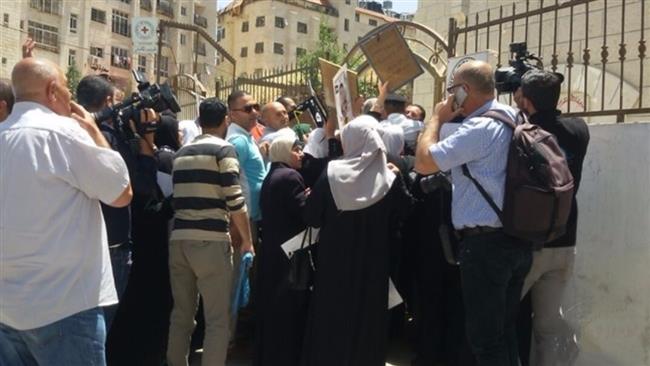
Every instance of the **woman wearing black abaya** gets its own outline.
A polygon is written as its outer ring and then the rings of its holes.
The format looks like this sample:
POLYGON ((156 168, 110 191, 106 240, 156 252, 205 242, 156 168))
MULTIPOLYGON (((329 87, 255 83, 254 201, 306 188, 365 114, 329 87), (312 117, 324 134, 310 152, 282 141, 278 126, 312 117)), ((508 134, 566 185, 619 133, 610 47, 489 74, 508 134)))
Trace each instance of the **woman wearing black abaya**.
POLYGON ((269 153, 271 162, 271 168, 262 185, 260 202, 262 213, 262 227, 264 234, 264 244, 257 253, 257 282, 258 296, 255 303, 257 320, 254 360, 254 366, 296 366, 299 362, 307 311, 307 291, 296 291, 289 288, 288 283, 289 261, 280 246, 285 242, 305 229, 306 225, 302 217, 306 196, 306 187, 301 176, 296 169, 300 169, 302 157, 302 149, 297 139, 290 137, 279 137, 271 144, 269 153))
POLYGON ((341 131, 344 158, 329 162, 326 174, 320 177, 307 200, 305 215, 308 226, 321 227, 314 290, 310 304, 302 361, 303 366, 335 365, 340 366, 383 366, 385 362, 385 351, 387 347, 388 297, 390 242, 400 220, 407 214, 411 201, 400 176, 388 168, 384 145, 376 129, 377 121, 369 116, 361 116, 350 122, 341 131))

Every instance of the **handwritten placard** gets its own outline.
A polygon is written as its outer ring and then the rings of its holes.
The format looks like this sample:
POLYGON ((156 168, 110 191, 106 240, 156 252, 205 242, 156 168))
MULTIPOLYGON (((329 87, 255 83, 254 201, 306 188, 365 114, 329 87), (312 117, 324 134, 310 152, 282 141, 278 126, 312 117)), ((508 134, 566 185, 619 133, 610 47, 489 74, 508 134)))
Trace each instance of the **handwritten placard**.
POLYGON ((361 48, 370 64, 381 81, 389 83, 389 91, 394 91, 412 80, 423 73, 423 70, 399 31, 398 27, 393 25, 373 35, 362 41, 361 48))
MULTIPOLYGON (((330 107, 335 106, 333 78, 340 71, 341 66, 321 58, 319 58, 319 63, 323 84, 323 88, 325 96, 325 104, 330 107)), ((356 72, 347 69, 347 76, 350 94, 353 101, 358 97, 358 77, 356 72)))

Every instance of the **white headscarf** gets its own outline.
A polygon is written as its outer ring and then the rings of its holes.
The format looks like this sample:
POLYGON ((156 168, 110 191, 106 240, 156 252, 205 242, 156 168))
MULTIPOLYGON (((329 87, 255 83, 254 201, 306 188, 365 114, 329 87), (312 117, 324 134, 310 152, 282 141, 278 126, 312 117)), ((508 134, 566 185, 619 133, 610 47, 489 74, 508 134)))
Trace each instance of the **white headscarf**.
POLYGON ((315 158, 323 158, 328 156, 329 147, 328 146, 328 142, 323 128, 315 128, 310 134, 307 142, 303 152, 310 155, 315 158))
POLYGON ((343 150, 344 154, 342 159, 330 161, 327 170, 328 178, 334 200, 338 209, 344 211, 352 211, 366 208, 381 200, 389 191, 396 175, 388 169, 384 144, 377 130, 377 121, 371 116, 363 115, 356 118, 346 125, 341 132, 343 150))
POLYGON ((291 162, 291 155, 293 148, 297 141, 297 138, 292 136, 284 135, 275 138, 271 144, 269 150, 269 158, 271 162, 279 162, 284 163, 289 165, 291 162))
POLYGON ((402 153, 404 146, 404 133, 401 127, 393 125, 384 124, 378 127, 378 131, 386 147, 388 154, 393 155, 399 157, 402 153))

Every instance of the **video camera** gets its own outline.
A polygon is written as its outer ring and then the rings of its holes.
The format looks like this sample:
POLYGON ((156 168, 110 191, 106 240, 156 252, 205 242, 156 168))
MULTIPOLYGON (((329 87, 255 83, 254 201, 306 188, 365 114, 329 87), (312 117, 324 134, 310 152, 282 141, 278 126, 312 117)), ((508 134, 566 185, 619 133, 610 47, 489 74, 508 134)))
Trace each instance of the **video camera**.
POLYGON ((522 42, 520 43, 511 43, 509 47, 512 54, 514 54, 513 59, 508 62, 510 66, 497 69, 495 73, 496 89, 499 94, 506 93, 513 93, 520 87, 522 76, 528 71, 532 69, 542 69, 542 60, 538 57, 528 52, 526 42, 522 42), (530 63, 530 60, 536 60, 536 64, 530 63))
POLYGON ((143 123, 140 119, 140 111, 146 108, 150 108, 157 112, 161 112, 168 109, 175 113, 182 111, 179 104, 171 89, 167 83, 161 85, 155 84, 150 84, 144 75, 140 72, 136 70, 132 70, 134 78, 138 85, 138 92, 134 92, 130 97, 126 98, 123 102, 107 108, 92 114, 97 124, 110 119, 113 119, 115 128, 128 138, 133 136, 133 132, 128 125, 130 119, 135 122, 136 129, 139 134, 143 134, 155 131, 157 125, 149 123, 143 123))

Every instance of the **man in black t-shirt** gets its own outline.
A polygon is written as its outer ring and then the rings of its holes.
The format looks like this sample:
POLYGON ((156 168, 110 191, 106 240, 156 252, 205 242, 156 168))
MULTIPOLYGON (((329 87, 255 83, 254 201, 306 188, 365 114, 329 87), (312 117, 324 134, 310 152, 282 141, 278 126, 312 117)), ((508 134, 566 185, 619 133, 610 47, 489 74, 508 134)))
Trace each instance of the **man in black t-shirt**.
POLYGON ((531 70, 522 77, 521 86, 515 94, 515 100, 519 108, 528 115, 531 123, 538 125, 555 136, 564 152, 575 183, 574 195, 566 232, 563 236, 545 245, 541 251, 535 252, 532 267, 525 280, 522 297, 530 290, 532 303, 534 344, 536 348, 534 364, 540 366, 562 364, 570 365, 574 362, 578 352, 577 341, 574 332, 562 316, 561 304, 566 286, 572 274, 576 250, 577 208, 576 195, 580 185, 583 164, 589 140, 589 131, 586 123, 580 118, 562 117, 560 111, 556 109, 559 98, 563 75, 541 70, 531 70))

